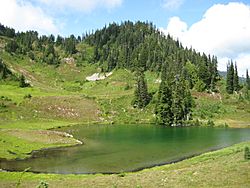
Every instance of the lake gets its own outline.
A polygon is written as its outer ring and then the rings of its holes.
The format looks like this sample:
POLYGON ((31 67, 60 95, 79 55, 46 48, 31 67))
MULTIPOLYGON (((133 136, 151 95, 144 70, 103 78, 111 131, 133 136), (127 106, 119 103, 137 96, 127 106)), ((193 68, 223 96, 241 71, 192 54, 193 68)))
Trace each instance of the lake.
POLYGON ((84 144, 78 146, 50 149, 37 151, 33 153, 32 157, 24 160, 8 161, 0 161, 0 168, 15 171, 21 171, 31 166, 30 171, 36 172, 68 174, 71 173, 77 174, 86 173, 116 173, 139 170, 145 168, 180 160, 181 159, 202 153, 208 151, 217 149, 244 141, 250 140, 250 129, 211 128, 199 127, 164 127, 149 125, 93 125, 89 126, 83 125, 77 125, 77 126, 62 128, 58 130, 72 134, 76 138, 84 142, 84 144))

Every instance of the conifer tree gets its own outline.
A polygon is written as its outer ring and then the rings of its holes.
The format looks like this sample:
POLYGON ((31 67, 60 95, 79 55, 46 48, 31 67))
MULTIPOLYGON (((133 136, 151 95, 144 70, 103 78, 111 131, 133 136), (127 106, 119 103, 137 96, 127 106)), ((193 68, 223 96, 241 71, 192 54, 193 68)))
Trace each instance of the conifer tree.
POLYGON ((227 76, 226 85, 226 89, 229 94, 232 94, 234 90, 234 66, 232 60, 231 63, 228 63, 227 68, 227 76))
POLYGON ((62 45, 63 41, 63 37, 62 37, 59 35, 58 34, 56 41, 56 46, 62 45))
POLYGON ((126 58, 125 49, 121 48, 119 51, 118 61, 117 64, 118 68, 122 68, 125 67, 126 62, 126 58))
POLYGON ((98 46, 95 46, 94 48, 93 61, 95 63, 99 61, 100 57, 99 50, 98 51, 98 46))
POLYGON ((138 64, 139 62, 139 67, 144 71, 146 71, 146 67, 147 69, 146 65, 148 57, 147 50, 145 46, 142 46, 141 50, 139 51, 139 55, 138 62, 139 60, 138 64))
POLYGON ((159 88, 158 97, 158 101, 155 109, 156 119, 157 123, 169 126, 175 125, 177 126, 182 125, 185 121, 190 119, 192 114, 193 101, 191 93, 190 93, 188 80, 185 80, 184 77, 185 69, 183 69, 182 74, 177 74, 174 78, 172 68, 165 63, 164 63, 162 68, 161 79, 161 83, 159 88))
POLYGON ((151 99, 150 95, 148 93, 147 82, 146 84, 145 77, 143 71, 139 70, 136 73, 136 82, 135 93, 135 97, 133 101, 133 105, 136 107, 141 108, 143 108, 147 106, 151 99))
POLYGON ((166 81, 162 81, 160 85, 158 96, 158 100, 155 111, 157 123, 168 126, 170 126, 173 124, 173 120, 172 103, 172 93, 171 88, 168 82, 166 81))
POLYGON ((172 96, 173 96, 172 108, 174 119, 173 121, 174 125, 178 125, 176 126, 182 125, 182 122, 184 118, 184 103, 183 105, 184 99, 184 89, 182 84, 183 84, 181 79, 179 75, 177 75, 173 83, 173 92, 172 96))
MULTIPOLYGON (((4 66, 2 72, 2 76, 1 77, 2 79, 6 79, 7 77, 8 71, 6 66, 4 66)), ((1 74, 1 70, 0 72, 1 74)))
POLYGON ((171 126, 173 123, 172 101, 172 91, 170 84, 170 80, 167 76, 167 65, 168 64, 164 63, 162 68, 161 79, 161 83, 159 89, 158 96, 158 100, 155 109, 156 119, 157 123, 168 126, 171 126))
POLYGON ((246 81, 247 89, 250 90, 250 80, 248 72, 248 68, 246 71, 246 81))
POLYGON ((211 69, 210 68, 211 74, 211 79, 210 90, 212 91, 216 90, 215 89, 216 82, 218 78, 217 63, 218 65, 217 59, 214 55, 212 58, 211 69))
POLYGON ((65 39, 65 43, 64 46, 65 50, 68 55, 71 55, 77 52, 76 47, 76 39, 74 35, 69 36, 71 37, 65 39))
POLYGON ((184 116, 184 120, 190 120, 192 117, 192 109, 194 106, 194 101, 190 91, 188 81, 184 81, 184 110, 183 108, 184 116))
POLYGON ((23 88, 26 87, 30 86, 28 85, 30 84, 26 83, 24 75, 21 75, 19 82, 19 86, 23 88))
POLYGON ((15 78, 15 77, 12 73, 4 63, 0 57, 0 80, 3 79, 3 80, 7 78, 15 78))
POLYGON ((15 52, 14 53, 17 51, 18 47, 18 45, 16 41, 15 40, 11 40, 10 43, 9 41, 5 47, 5 50, 9 53, 15 52))
POLYGON ((237 68, 236 62, 235 64, 234 74, 233 83, 234 91, 238 92, 239 90, 239 80, 237 68))

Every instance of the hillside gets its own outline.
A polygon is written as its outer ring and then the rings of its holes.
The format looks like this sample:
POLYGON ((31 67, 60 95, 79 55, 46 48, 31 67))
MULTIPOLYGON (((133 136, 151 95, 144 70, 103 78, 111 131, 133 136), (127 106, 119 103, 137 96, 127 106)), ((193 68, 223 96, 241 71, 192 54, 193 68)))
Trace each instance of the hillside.
MULTIPOLYGON (((121 24, 111 24, 90 34, 86 34, 82 37, 71 36, 64 38, 60 36, 39 36, 37 32, 33 31, 18 33, 13 29, 0 25, 0 158, 13 159, 21 159, 31 156, 31 151, 46 148, 77 145, 82 143, 68 135, 50 129, 79 124, 135 124, 156 123, 157 117, 156 112, 162 101, 164 92, 168 91, 174 100, 178 99, 184 106, 189 107, 186 119, 179 119, 183 124, 199 126, 212 126, 250 128, 250 102, 242 90, 231 95, 226 93, 226 79, 219 76, 217 69, 217 57, 198 53, 193 49, 184 48, 180 42, 162 34, 150 23, 133 23, 128 21, 121 24), (147 96, 150 100, 141 107, 135 104, 135 99, 142 82, 146 87, 147 96), (190 106, 186 106, 186 100, 181 99, 179 93, 186 94, 190 93, 190 106), (170 88, 169 90, 165 90, 161 88, 170 88)), ((110 178, 115 178, 119 185, 127 185, 139 177, 141 183, 132 186, 157 186, 157 182, 165 185, 167 180, 163 179, 168 174, 178 174, 169 177, 168 181, 178 182, 177 186, 184 186, 189 184, 191 180, 183 183, 183 178, 189 178, 189 170, 199 177, 193 181, 202 185, 201 179, 205 181, 207 185, 215 186, 216 184, 209 184, 206 179, 208 170, 214 165, 214 159, 216 158, 216 165, 212 170, 218 173, 227 174, 223 177, 232 177, 232 182, 239 181, 232 169, 240 164, 242 169, 247 169, 240 158, 243 152, 243 145, 250 145, 247 143, 242 145, 232 147, 221 152, 203 155, 199 157, 168 166, 151 169, 136 173, 107 176, 68 176, 61 186, 76 185, 80 178, 84 177, 80 185, 87 186, 92 186, 94 181, 96 186, 101 185, 110 186, 110 178), (152 177, 160 179, 155 183, 151 182, 152 177), (200 171, 201 161, 205 170, 200 171), (221 171, 217 172, 217 166, 221 171), (226 167, 222 164, 227 163, 226 167)), ((45 179, 55 186, 63 177, 59 175, 35 175, 27 173, 30 177, 25 180, 25 186, 37 186, 37 180, 45 179)), ((0 172, 4 180, 0 182, 0 186, 14 185, 21 173, 14 173, 0 172)), ((218 179, 218 185, 226 185, 227 178, 218 179)), ((175 120, 180 109, 173 108, 175 120)), ((239 180, 242 185, 249 183, 239 180)), ((211 176, 212 180, 216 176, 211 176)))
MULTIPOLYGON (((164 63, 168 64, 169 69, 177 75, 185 71, 185 78, 189 78, 190 88, 198 88, 198 90, 213 90, 214 83, 218 78, 216 67, 217 62, 215 57, 211 58, 203 54, 202 56, 191 49, 184 49, 178 41, 174 41, 170 36, 166 37, 162 34, 151 24, 139 22, 134 24, 131 22, 125 22, 120 25, 112 24, 92 34, 87 34, 83 38, 72 35, 66 39, 59 36, 55 39, 54 35, 38 37, 38 33, 34 31, 30 31, 25 33, 17 33, 12 29, 2 26, 2 34, 1 41, 2 47, 1 58, 3 63, 13 75, 20 78, 22 74, 26 81, 31 85, 34 90, 38 89, 42 92, 51 93, 48 95, 70 95, 74 94, 81 95, 91 98, 96 97, 95 101, 101 105, 101 108, 113 108, 117 108, 116 106, 112 107, 112 102, 107 105, 105 99, 110 98, 115 101, 120 97, 119 101, 125 100, 128 106, 123 110, 132 112, 138 110, 130 108, 131 101, 127 101, 127 96, 133 94, 135 81, 135 71, 138 69, 145 71, 148 83, 149 92, 156 98, 159 84, 161 68, 164 63), (96 73, 102 73, 114 71, 112 76, 97 83, 87 82, 86 77, 96 73), (215 71, 207 71, 210 69, 215 71)), ((145 110, 153 111, 149 114, 153 116, 154 99, 145 110)), ((4 79, 3 83, 11 83, 17 86, 18 79, 12 80, 4 79)), ((112 121, 109 116, 114 116, 109 112, 104 112, 108 118, 106 121, 112 121)), ((137 120, 132 119, 131 121, 141 121, 140 115, 137 120)), ((152 117, 149 117, 147 122, 151 122, 152 117)), ((27 91, 32 88, 26 88, 27 91)))
POLYGON ((170 36, 166 37, 155 28, 152 23, 144 23, 140 22, 134 23, 128 21, 119 25, 114 23, 91 34, 87 34, 81 38, 73 35, 67 38, 50 36, 38 36, 38 32, 30 31, 23 33, 18 33, 7 27, 1 26, 1 55, 2 63, 11 76, 16 78, 5 78, 1 80, 1 92, 3 104, 6 97, 10 105, 3 105, 1 115, 4 122, 19 120, 21 116, 23 121, 41 118, 44 122, 44 118, 54 120, 66 120, 70 122, 103 122, 130 123, 139 122, 154 123, 154 108, 157 102, 158 89, 161 81, 162 64, 167 64, 168 74, 179 75, 183 75, 198 103, 194 109, 194 119, 210 119, 223 108, 226 103, 220 101, 225 98, 223 80, 219 81, 216 57, 198 53, 193 49, 184 48, 179 41, 174 41, 170 36), (152 100, 144 110, 133 108, 132 104, 136 80, 136 73, 138 69, 145 73, 148 89, 152 96, 152 100), (92 101, 96 117, 81 116, 78 106, 65 104, 64 98, 75 101, 83 99, 83 107, 86 101, 92 101), (85 78, 96 73, 108 74, 109 71, 113 73, 110 77, 94 82, 89 81, 85 78), (78 113, 64 112, 48 105, 52 101, 58 104, 59 108, 74 110, 78 113), (25 77, 25 82, 29 83, 31 87, 19 88, 21 74, 25 77), (210 107, 202 106, 202 100, 211 100, 216 107, 210 107), (212 96, 211 91, 219 92, 212 96), (198 110, 200 106, 208 109, 198 110), (56 96, 60 100, 53 100, 56 96))
MULTIPOLYGON (((170 36, 164 37, 151 23, 139 23, 125 22, 120 25, 112 24, 91 34, 86 34, 83 38, 72 35, 67 38, 48 36, 39 37, 37 32, 31 31, 24 33, 17 33, 12 29, 2 26, 1 35, 1 54, 2 64, 6 67, 7 72, 14 78, 2 78, 1 84, 2 108, 1 116, 5 123, 10 121, 42 119, 42 121, 54 120, 58 121, 62 119, 71 122, 103 122, 130 123, 139 122, 154 123, 154 108, 157 102, 157 94, 161 79, 162 64, 166 63, 170 74, 181 75, 187 80, 194 96, 198 102, 194 111, 194 119, 210 119, 225 108, 226 103, 222 102, 225 94, 223 80, 219 81, 219 76, 216 67, 217 61, 215 56, 211 57, 204 54, 197 53, 192 49, 183 48, 179 41, 174 41, 170 36), (134 93, 134 85, 136 81, 135 71, 139 69, 144 70, 149 92, 152 96, 152 100, 144 110, 135 108, 131 105, 134 93), (79 110, 79 106, 74 104, 78 100, 82 100, 82 106, 88 101, 93 103, 90 108, 95 112, 95 117, 83 115, 83 111, 79 110), (94 82, 89 81, 85 78, 96 73, 107 74, 109 72, 114 73, 105 79, 94 82), (19 88, 21 74, 25 77, 25 82, 29 83, 31 87, 19 88), (211 100, 215 107, 203 106, 202 100, 211 100), (217 91, 214 95, 206 92, 217 91), (198 111, 197 107, 206 108, 198 111), (72 103, 62 102, 66 99, 72 103), (70 110, 76 111, 75 115, 70 110), (58 109, 65 109, 64 112, 58 109)), ((229 97, 233 99, 238 96, 229 97)))

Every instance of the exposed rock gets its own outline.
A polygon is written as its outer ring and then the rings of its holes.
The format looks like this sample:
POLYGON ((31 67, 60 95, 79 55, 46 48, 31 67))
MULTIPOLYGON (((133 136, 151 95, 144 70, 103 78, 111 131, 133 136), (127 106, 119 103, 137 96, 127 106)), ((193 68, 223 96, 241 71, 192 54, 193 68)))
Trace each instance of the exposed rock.
POLYGON ((103 80, 112 75, 114 73, 110 72, 108 73, 94 73, 93 75, 86 77, 86 80, 90 81, 94 81, 103 80))

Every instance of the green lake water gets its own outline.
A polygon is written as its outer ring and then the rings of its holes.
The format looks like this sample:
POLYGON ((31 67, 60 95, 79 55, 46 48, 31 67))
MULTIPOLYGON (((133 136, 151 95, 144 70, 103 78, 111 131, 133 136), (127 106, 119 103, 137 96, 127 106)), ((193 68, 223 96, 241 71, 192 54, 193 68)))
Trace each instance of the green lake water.
POLYGON ((172 162, 208 151, 217 149, 244 141, 250 140, 250 129, 211 128, 197 127, 183 127, 169 128, 150 125, 99 125, 83 126, 82 125, 58 129, 70 133, 76 138, 84 142, 84 144, 78 146, 43 150, 34 152, 32 157, 24 160, 8 161, 0 161, 0 168, 15 171, 21 171, 31 166, 30 171, 48 173, 60 173, 65 174, 72 173, 76 174, 85 173, 117 173, 130 171, 134 171, 153 166, 172 162))

